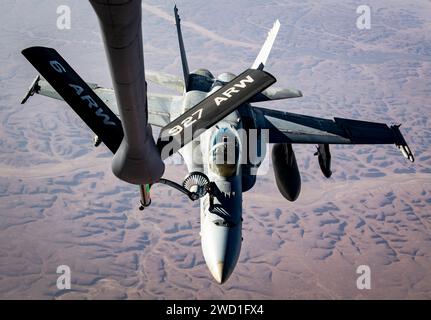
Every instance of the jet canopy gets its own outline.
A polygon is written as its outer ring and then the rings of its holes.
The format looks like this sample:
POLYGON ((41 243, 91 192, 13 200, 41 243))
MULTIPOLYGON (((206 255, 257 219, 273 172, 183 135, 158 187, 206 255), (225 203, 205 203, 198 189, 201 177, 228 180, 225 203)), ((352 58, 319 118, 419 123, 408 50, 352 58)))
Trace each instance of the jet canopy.
POLYGON ((239 166, 240 146, 238 136, 229 128, 220 128, 215 131, 211 139, 211 146, 209 154, 209 170, 221 177, 230 177, 237 174, 239 166))

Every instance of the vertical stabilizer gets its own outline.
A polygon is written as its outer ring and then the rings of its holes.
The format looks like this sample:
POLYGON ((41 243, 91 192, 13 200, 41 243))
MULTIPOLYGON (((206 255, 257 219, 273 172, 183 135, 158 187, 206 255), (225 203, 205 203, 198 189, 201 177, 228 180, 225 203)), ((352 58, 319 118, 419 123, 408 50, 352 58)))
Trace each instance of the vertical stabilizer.
POLYGON ((184 86, 186 91, 188 91, 188 84, 189 70, 185 49, 182 34, 180 22, 181 20, 178 14, 178 10, 176 4, 174 7, 174 12, 177 31, 178 40, 179 44, 181 58, 183 71, 184 79, 184 86))
POLYGON ((268 36, 257 57, 251 68, 254 69, 258 69, 263 70, 275 40, 277 35, 280 28, 280 23, 278 19, 277 19, 272 28, 268 33, 268 36))

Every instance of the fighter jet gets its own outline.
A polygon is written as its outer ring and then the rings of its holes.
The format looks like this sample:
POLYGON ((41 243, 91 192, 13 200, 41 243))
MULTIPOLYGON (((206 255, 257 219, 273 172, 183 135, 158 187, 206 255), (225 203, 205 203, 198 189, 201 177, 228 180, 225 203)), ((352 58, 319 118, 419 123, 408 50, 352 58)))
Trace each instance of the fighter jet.
POLYGON ((140 210, 151 205, 150 189, 153 184, 162 183, 181 191, 193 201, 200 201, 200 231, 203 256, 214 279, 221 284, 228 279, 237 264, 242 244, 242 194, 252 189, 256 182, 256 173, 266 154, 266 143, 272 144, 272 161, 276 184, 281 194, 289 201, 295 201, 300 194, 301 180, 292 144, 316 144, 316 155, 323 174, 327 179, 332 175, 330 144, 395 144, 406 158, 413 162, 414 158, 397 125, 338 118, 332 120, 252 106, 258 102, 303 97, 300 90, 271 87, 277 80, 264 69, 280 27, 278 19, 274 24, 257 57, 250 67, 238 76, 224 72, 216 77, 207 69, 200 69, 190 72, 181 30, 181 23, 176 5, 174 12, 183 74, 182 78, 172 75, 144 71, 140 0, 111 2, 90 0, 100 23, 113 81, 114 89, 104 88, 92 83, 86 83, 53 48, 33 47, 23 50, 23 54, 40 73, 32 83, 22 103, 35 93, 67 102, 95 134, 95 146, 103 143, 113 152, 112 170, 119 179, 140 186, 140 210), (177 152, 183 157, 189 173, 181 184, 164 178, 164 160, 177 152), (147 92, 146 79, 177 91, 179 95, 161 95, 147 92), (157 143, 153 138, 151 125, 161 128, 157 143))

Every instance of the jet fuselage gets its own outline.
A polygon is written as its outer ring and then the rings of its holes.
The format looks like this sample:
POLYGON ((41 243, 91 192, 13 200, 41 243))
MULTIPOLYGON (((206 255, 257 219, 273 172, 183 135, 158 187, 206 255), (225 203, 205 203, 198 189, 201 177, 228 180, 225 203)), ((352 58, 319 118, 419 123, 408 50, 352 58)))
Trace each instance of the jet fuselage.
MULTIPOLYGON (((221 121, 185 146, 179 151, 185 162, 189 172, 203 172, 214 183, 215 189, 211 194, 207 194, 200 199, 201 232, 200 232, 202 249, 205 261, 215 280, 219 283, 225 282, 232 273, 238 260, 240 252, 242 239, 242 208, 243 176, 241 160, 242 156, 242 149, 244 141, 238 131, 243 128, 243 121, 239 110, 230 114, 221 121)), ((225 73, 215 79, 209 71, 200 69, 190 74, 190 82, 189 91, 184 94, 183 113, 219 89, 235 77, 233 74, 225 73)), ((245 105, 240 108, 246 108, 249 106, 245 105)))

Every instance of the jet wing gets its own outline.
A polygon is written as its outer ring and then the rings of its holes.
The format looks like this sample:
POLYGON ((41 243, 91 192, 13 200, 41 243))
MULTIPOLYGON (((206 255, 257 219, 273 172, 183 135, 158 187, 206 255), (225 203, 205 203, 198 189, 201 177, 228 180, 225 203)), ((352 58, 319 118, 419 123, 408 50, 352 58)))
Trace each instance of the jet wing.
POLYGON ((145 73, 146 79, 161 86, 174 90, 182 94, 184 93, 184 84, 182 79, 173 75, 157 72, 150 71, 146 71, 145 73))
MULTIPOLYGON (((163 94, 147 93, 147 97, 148 123, 154 126, 160 127, 164 127, 173 120, 171 115, 178 113, 179 110, 181 110, 182 100, 183 100, 182 96, 175 96, 163 94)), ((95 92, 116 115, 121 119, 118 108, 115 96, 115 92, 111 89, 107 88, 98 87, 94 89, 95 92)))
MULTIPOLYGON (((181 111, 182 96, 176 96, 160 94, 153 94, 147 93, 148 103, 148 122, 152 125, 160 127, 163 127, 172 121, 171 114, 177 114, 180 109, 181 111)), ((120 116, 116 100, 114 90, 109 88, 105 88, 93 83, 87 83, 87 84, 115 115, 120 118, 120 116)), ((65 101, 58 93, 43 77, 38 76, 32 85, 29 92, 31 95, 35 93, 59 100, 65 101)), ((26 98, 22 101, 25 102, 26 98)))
POLYGON ((382 123, 371 122, 340 118, 335 118, 331 120, 286 112, 255 107, 251 107, 256 121, 257 128, 269 130, 269 143, 276 143, 322 144, 395 144, 402 152, 405 157, 413 162, 414 157, 399 129, 399 126, 388 126, 382 123))

